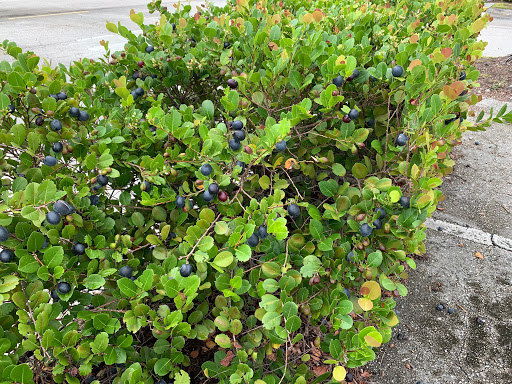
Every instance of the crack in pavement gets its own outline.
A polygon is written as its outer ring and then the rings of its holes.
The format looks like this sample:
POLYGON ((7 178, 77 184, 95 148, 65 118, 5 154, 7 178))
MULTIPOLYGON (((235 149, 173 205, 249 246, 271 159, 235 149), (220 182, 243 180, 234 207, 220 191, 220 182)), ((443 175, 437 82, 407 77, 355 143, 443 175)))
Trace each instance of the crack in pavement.
POLYGON ((512 239, 507 238, 496 234, 492 234, 478 229, 467 226, 463 226, 440 220, 428 218, 425 223, 427 228, 444 232, 450 235, 459 237, 481 244, 489 246, 494 246, 508 251, 512 251, 512 239))

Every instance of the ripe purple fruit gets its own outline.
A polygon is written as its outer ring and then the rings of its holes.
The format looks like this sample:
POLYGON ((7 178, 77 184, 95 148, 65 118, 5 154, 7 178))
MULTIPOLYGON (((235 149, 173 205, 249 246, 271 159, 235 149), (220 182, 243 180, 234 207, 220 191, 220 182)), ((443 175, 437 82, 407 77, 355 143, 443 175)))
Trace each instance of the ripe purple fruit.
POLYGON ((60 92, 56 95, 59 100, 63 100, 67 99, 67 94, 63 92, 60 92))
POLYGON ((72 252, 77 255, 81 255, 85 254, 85 245, 84 245, 80 243, 76 243, 78 244, 74 244, 72 248, 72 252))
POLYGON ((213 195, 217 195, 219 191, 219 188, 217 183, 213 183, 208 186, 208 192, 213 195))
POLYGON ((83 111, 79 111, 78 120, 83 122, 88 121, 90 117, 88 113, 89 112, 83 111))
POLYGON ((106 186, 108 184, 109 180, 107 176, 105 175, 99 175, 97 178, 97 182, 102 186, 106 186))
POLYGON ((286 150, 287 146, 287 142, 283 140, 279 142, 278 142, 275 147, 279 152, 282 152, 286 150))
POLYGON ((183 208, 185 206, 185 202, 186 202, 184 197, 180 196, 179 195, 176 199, 176 207, 179 208, 183 208))
POLYGON ((76 107, 71 107, 68 112, 70 117, 76 117, 74 118, 78 117, 80 112, 78 108, 76 107))
POLYGON ((293 220, 299 217, 301 212, 299 206, 295 204, 290 204, 287 208, 287 212, 293 220))
POLYGON ((57 290, 51 290, 50 295, 54 302, 56 302, 60 300, 60 299, 57 292, 55 291, 57 290))
POLYGON ((43 162, 46 165, 50 167, 52 167, 56 165, 57 163, 57 159, 55 157, 51 156, 46 156, 43 162))
POLYGON ((379 219, 381 220, 385 218, 386 214, 386 213, 385 209, 381 207, 377 207, 375 210, 375 213, 379 213, 380 214, 378 218, 379 219))
POLYGON ((11 113, 15 112, 15 106, 11 104, 12 105, 8 105, 7 109, 9 113, 11 113))
POLYGON ((0 262, 7 263, 7 262, 11 262, 14 258, 14 252, 10 249, 5 249, 0 252, 0 262))
POLYGON ((365 127, 369 128, 374 126, 375 124, 375 122, 373 118, 370 118, 367 122, 366 120, 365 127))
POLYGON ((129 266, 124 266, 120 268, 118 272, 120 276, 128 278, 132 277, 133 273, 133 269, 129 266))
POLYGON ((37 126, 42 126, 44 123, 44 119, 40 116, 38 116, 35 120, 36 127, 37 126))
POLYGON ((351 109, 349 113, 348 112, 348 117, 352 120, 353 120, 357 119, 359 115, 359 111, 355 109, 351 109))
POLYGON ((52 120, 50 124, 50 128, 55 131, 60 131, 62 128, 62 122, 61 124, 60 120, 54 119, 56 120, 52 120))
POLYGON ((351 119, 349 115, 344 115, 343 118, 343 122, 346 123, 350 123, 351 121, 351 119))
POLYGON ((144 191, 148 193, 152 190, 151 189, 152 185, 148 181, 144 181, 141 185, 141 191, 144 191))
POLYGON ((375 221, 374 219, 373 225, 375 228, 376 229, 381 229, 383 224, 382 225, 382 221, 380 219, 376 219, 375 221))
POLYGON ((397 136, 397 137, 395 142, 397 146, 405 146, 407 144, 408 138, 405 134, 401 133, 397 136))
POLYGON ((215 195, 211 194, 207 189, 206 191, 204 191, 202 196, 205 201, 208 202, 212 201, 214 199, 215 195))
POLYGON ((399 200, 398 202, 401 206, 405 208, 409 208, 410 206, 410 198, 406 196, 402 196, 399 200))
POLYGON ((229 140, 229 147, 232 149, 230 150, 236 151, 240 150, 241 146, 240 142, 233 138, 229 140))
POLYGON ((242 169, 242 173, 245 169, 246 165, 247 164, 243 162, 238 160, 235 164, 235 166, 237 166, 241 168, 242 169))
POLYGON ((242 141, 246 138, 246 134, 244 130, 235 130, 233 133, 233 138, 238 141, 242 141))
POLYGON ((61 214, 60 216, 57 212, 51 211, 49 211, 46 215, 46 220, 49 224, 53 225, 57 225, 60 223, 61 219, 61 214))
POLYGON ((259 227, 257 233, 258 237, 263 240, 267 238, 268 236, 267 227, 264 225, 263 225, 259 227))
POLYGON ((52 146, 52 150, 57 153, 62 152, 63 148, 63 146, 61 142, 55 142, 52 146))
POLYGON ((459 78, 461 81, 466 79, 466 73, 465 71, 461 71, 459 78))
POLYGON ((403 75, 404 71, 403 67, 399 65, 397 65, 392 68, 392 75, 395 77, 401 77, 403 75))
POLYGON ((243 122, 239 120, 236 120, 231 123, 231 129, 236 130, 242 130, 244 126, 243 122))
POLYGON ((154 51, 154 47, 149 45, 149 47, 148 45, 145 49, 145 52, 149 54, 150 53, 154 51))
POLYGON ((256 247, 259 243, 259 238, 257 234, 253 233, 247 240, 247 244, 251 247, 256 247))
POLYGON ((53 211, 54 211, 60 215, 64 216, 70 214, 74 212, 74 207, 70 204, 67 202, 63 200, 57 200, 53 205, 53 211))
POLYGON ((373 230, 373 229, 369 224, 365 223, 360 226, 360 234, 365 237, 366 237, 370 236, 373 230))
POLYGON ((211 165, 207 163, 202 165, 200 170, 203 176, 208 176, 212 173, 213 169, 211 165))
POLYGON ((89 197, 90 201, 90 205, 95 206, 97 206, 99 202, 99 197, 96 195, 90 195, 89 197))
POLYGON ((353 375, 351 373, 347 373, 345 377, 345 381, 348 383, 353 382, 353 375))
POLYGON ((340 87, 343 85, 344 81, 343 77, 340 75, 335 78, 334 78, 332 82, 335 86, 340 87))
POLYGON ((188 264, 183 264, 180 268, 180 275, 183 277, 187 277, 191 275, 193 269, 191 264, 186 263, 188 264))
POLYGON ((69 293, 71 290, 71 285, 66 282, 61 282, 57 284, 57 289, 58 293, 63 294, 63 295, 69 293))
POLYGON ((2 226, 0 226, 0 242, 3 242, 9 239, 10 235, 9 230, 6 228, 2 226))
POLYGON ((238 86, 238 82, 234 79, 228 79, 227 81, 227 85, 232 89, 236 89, 238 86))
POLYGON ((144 94, 144 89, 140 87, 139 87, 134 90, 134 91, 137 96, 143 96, 144 94))

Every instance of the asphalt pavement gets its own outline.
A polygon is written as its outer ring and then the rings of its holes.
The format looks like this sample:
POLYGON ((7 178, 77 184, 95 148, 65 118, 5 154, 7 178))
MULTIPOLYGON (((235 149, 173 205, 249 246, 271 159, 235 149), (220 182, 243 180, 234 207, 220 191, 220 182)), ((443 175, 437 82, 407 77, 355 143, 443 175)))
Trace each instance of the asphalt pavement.
POLYGON ((503 9, 492 7, 493 3, 486 3, 485 6, 489 7, 486 12, 490 14, 493 17, 493 21, 485 28, 481 32, 479 40, 487 42, 488 44, 484 50, 484 56, 489 57, 499 57, 512 54, 512 42, 511 38, 512 32, 512 9, 503 9))
MULTIPOLYGON (((54 65, 61 63, 68 64, 83 57, 96 58, 103 56, 105 51, 99 42, 105 40, 110 42, 110 47, 112 51, 124 49, 125 39, 108 31, 105 26, 107 21, 115 23, 119 22, 135 32, 141 30, 129 18, 130 10, 134 9, 137 13, 142 12, 146 24, 153 23, 159 19, 158 13, 151 15, 147 9, 148 0, 89 0, 85 1, 71 0, 49 0, 45 1, 37 0, 0 0, 0 32, 1 40, 6 39, 12 41, 25 50, 29 50, 50 61, 54 65)), ((191 4, 195 11, 195 6, 200 5, 202 1, 181 2, 183 4, 191 4)), ((0 54, 0 60, 7 60, 12 61, 10 57, 0 54)), ((215 0, 214 3, 220 5, 225 4, 225 0, 215 0)), ((168 1, 165 4, 170 8, 174 2, 168 1)))

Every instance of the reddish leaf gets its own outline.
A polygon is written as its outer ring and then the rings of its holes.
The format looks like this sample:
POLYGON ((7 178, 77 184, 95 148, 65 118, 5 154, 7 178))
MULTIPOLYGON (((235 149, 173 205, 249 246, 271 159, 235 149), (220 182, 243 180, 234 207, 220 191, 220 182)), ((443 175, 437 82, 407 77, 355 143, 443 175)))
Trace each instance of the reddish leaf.
POLYGON ((313 372, 314 372, 316 376, 320 376, 328 372, 329 370, 328 366, 324 365, 323 365, 313 368, 313 372))
POLYGON ((234 353, 230 350, 229 349, 226 355, 220 362, 221 365, 225 367, 228 367, 231 363, 231 362, 234 358, 235 357, 234 353))
POLYGON ((442 49, 441 48, 441 52, 445 57, 446 58, 447 58, 451 56, 453 52, 451 48, 447 47, 442 49))

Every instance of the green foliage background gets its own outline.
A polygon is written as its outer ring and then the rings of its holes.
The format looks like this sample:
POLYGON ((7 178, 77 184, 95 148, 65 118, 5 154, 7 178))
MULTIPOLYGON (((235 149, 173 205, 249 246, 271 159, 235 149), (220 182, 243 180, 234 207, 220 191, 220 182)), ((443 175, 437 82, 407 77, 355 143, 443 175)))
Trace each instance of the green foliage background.
POLYGON ((111 52, 106 41, 104 60, 83 59, 68 67, 51 68, 7 40, 2 47, 15 60, 0 63, 0 165, 2 172, 0 223, 11 235, 1 246, 16 253, 12 261, 0 264, 0 368, 0 382, 84 382, 85 378, 117 383, 152 383, 162 377, 175 382, 272 383, 341 382, 348 370, 374 360, 376 348, 390 340, 392 327, 398 323, 394 297, 405 296, 407 271, 415 266, 413 255, 425 252, 425 220, 443 197, 438 188, 455 163, 448 155, 466 130, 484 129, 491 121, 512 120, 504 109, 485 119, 483 113, 473 121, 465 120, 479 97, 462 92, 478 85, 479 72, 472 67, 486 44, 475 40, 488 21, 481 2, 473 0, 441 1, 240 1, 222 8, 209 6, 196 11, 185 5, 172 13, 156 1, 147 6, 162 15, 155 25, 145 25, 142 14, 133 12, 130 17, 144 33, 139 36, 120 24, 107 23, 107 29, 126 38, 124 52, 111 52), (229 149, 230 121, 242 120, 247 136, 238 152, 229 149), (58 199, 75 207, 55 226, 44 219, 58 199), (227 201, 204 201, 203 192, 214 182, 228 195, 227 201), (251 248, 245 241, 263 225, 270 235, 251 248), (91 118, 83 122, 69 116, 71 106, 87 112, 91 118), (185 262, 194 266, 192 276, 182 277, 178 271, 185 262), (301 215, 294 219, 286 212, 291 203, 300 206, 301 215), (54 290, 59 282, 68 282, 72 290, 65 295, 54 290), (135 277, 120 277, 118 269, 130 265, 135 277), (52 167, 42 164, 45 155, 57 157, 58 164, 52 167), (409 136, 406 147, 394 144, 399 133, 409 136), (375 227, 367 238, 359 232, 364 223, 375 227), (49 127, 52 120, 61 120, 64 129, 56 132, 49 127), (360 115, 346 124, 343 119, 354 108, 360 115), (204 177, 199 168, 208 162, 214 170, 204 177), (379 230, 375 223, 381 207, 386 213, 379 230), (187 198, 185 208, 176 208, 177 195, 187 198), (391 75, 395 64, 404 67, 403 76, 391 75), (274 148, 281 139, 288 143, 284 153, 274 148), (99 174, 110 178, 106 187, 97 184, 99 174), (87 245, 84 255, 73 250, 76 243, 87 245), (331 82, 339 75, 346 81, 340 88, 331 82), (51 150, 56 141, 64 144, 62 153, 51 150), (227 86, 228 78, 238 81, 234 90, 227 86), (134 99, 134 89, 142 87, 144 94, 134 99), (66 100, 49 96, 65 92, 66 100), (403 203, 402 196, 410 197, 410 205, 403 203), (318 365, 328 365, 321 375, 318 365))

